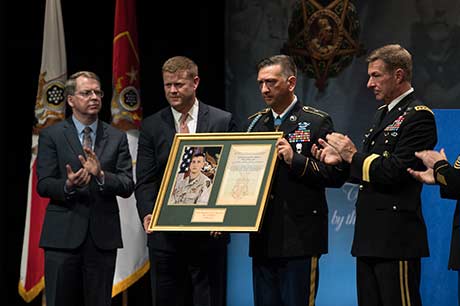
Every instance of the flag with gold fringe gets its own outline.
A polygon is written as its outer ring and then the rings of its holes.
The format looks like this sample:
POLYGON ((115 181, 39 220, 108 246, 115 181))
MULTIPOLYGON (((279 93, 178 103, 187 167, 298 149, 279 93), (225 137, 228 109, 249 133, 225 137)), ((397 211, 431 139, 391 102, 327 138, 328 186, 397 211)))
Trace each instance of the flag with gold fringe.
MULTIPOLYGON (((112 125, 127 132, 131 156, 133 157, 133 170, 135 174, 135 158, 137 154, 138 129, 142 116, 139 90, 140 86, 139 77, 139 60, 137 38, 136 11, 136 0, 117 0, 116 4, 114 28, 112 77, 113 85, 113 93, 111 106, 112 120, 112 125)), ((123 243, 124 247, 118 250, 112 297, 124 291, 143 276, 149 269, 149 263, 148 250, 146 246, 146 235, 137 213, 134 194, 129 199, 118 198, 120 213, 123 243)))
POLYGON ((44 252, 39 246, 39 241, 46 208, 49 200, 40 197, 36 191, 37 180, 36 171, 36 159, 39 131, 44 128, 64 119, 66 103, 64 97, 64 87, 67 76, 67 69, 65 41, 60 0, 47 0, 46 2, 41 66, 35 108, 35 122, 32 133, 32 144, 26 215, 18 291, 22 298, 27 302, 31 301, 44 289, 44 252))

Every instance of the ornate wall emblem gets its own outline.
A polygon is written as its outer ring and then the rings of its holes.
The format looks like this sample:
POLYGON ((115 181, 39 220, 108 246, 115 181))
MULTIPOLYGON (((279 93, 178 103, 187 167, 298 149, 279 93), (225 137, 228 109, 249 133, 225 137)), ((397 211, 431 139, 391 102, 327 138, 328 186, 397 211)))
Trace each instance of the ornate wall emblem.
POLYGON ((357 12, 353 4, 348 0, 336 0, 324 6, 318 0, 300 0, 295 3, 289 26, 288 33, 288 41, 283 48, 283 52, 292 56, 298 66, 308 77, 316 79, 316 86, 322 92, 326 86, 328 78, 337 76, 343 69, 349 65, 355 55, 358 56, 364 54, 364 50, 358 39, 360 28, 357 12))

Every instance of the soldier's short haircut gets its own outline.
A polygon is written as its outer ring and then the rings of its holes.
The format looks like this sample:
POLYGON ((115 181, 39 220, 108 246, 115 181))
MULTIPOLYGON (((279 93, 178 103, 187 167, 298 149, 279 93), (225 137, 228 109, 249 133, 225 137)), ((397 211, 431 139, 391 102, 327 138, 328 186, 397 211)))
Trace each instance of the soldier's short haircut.
POLYGON ((282 69, 282 73, 284 77, 288 77, 293 76, 297 77, 297 68, 293 58, 287 55, 276 55, 266 58, 262 59, 257 65, 257 71, 259 71, 263 68, 275 65, 280 65, 282 69))
POLYGON ((412 57, 410 53, 404 48, 398 44, 389 44, 391 45, 386 45, 371 52, 367 59, 368 64, 377 60, 382 60, 387 68, 390 72, 394 71, 399 68, 404 70, 404 80, 410 82, 411 82, 412 78, 412 57))

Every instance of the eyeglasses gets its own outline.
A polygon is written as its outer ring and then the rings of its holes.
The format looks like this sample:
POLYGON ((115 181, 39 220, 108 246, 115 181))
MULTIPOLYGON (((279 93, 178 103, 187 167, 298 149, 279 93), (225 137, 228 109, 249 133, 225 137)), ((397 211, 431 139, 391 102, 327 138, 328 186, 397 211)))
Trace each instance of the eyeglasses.
POLYGON ((86 90, 84 91, 76 92, 75 95, 79 95, 85 98, 89 98, 90 97, 94 94, 93 93, 98 97, 102 98, 104 96, 104 92, 101 90, 86 90))

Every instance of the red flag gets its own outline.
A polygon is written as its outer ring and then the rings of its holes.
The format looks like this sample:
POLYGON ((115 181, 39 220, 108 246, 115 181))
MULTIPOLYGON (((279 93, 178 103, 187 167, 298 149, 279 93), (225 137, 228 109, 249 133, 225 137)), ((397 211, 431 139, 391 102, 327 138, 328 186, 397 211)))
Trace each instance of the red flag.
POLYGON ((123 130, 138 129, 142 117, 142 111, 139 92, 140 87, 139 76, 140 66, 138 50, 136 11, 136 4, 135 0, 117 0, 116 4, 113 47, 112 83, 113 87, 112 105, 111 109, 112 113, 112 124, 117 127, 123 130))
MULTIPOLYGON (((112 115, 112 125, 127 132, 130 151, 132 158, 137 156, 138 127, 142 118, 142 112, 139 93, 139 59, 137 46, 136 13, 135 0, 117 0, 116 5, 113 48, 113 93, 111 109, 112 115)), ((127 199, 118 197, 122 235, 124 247, 118 250, 112 293, 112 297, 125 290, 144 275, 149 269, 149 263, 148 250, 146 246, 146 236, 136 210, 134 194, 127 199)), ((133 172, 135 168, 135 162, 133 162, 133 172)))
POLYGON ((67 76, 66 65, 66 53, 60 0, 46 0, 42 57, 35 111, 36 122, 32 135, 32 151, 28 191, 27 210, 24 235, 18 291, 26 302, 32 301, 44 288, 44 252, 39 246, 39 241, 46 208, 49 199, 41 198, 36 191, 37 179, 35 166, 38 141, 38 131, 43 128, 61 120, 65 117, 64 84, 67 76))

